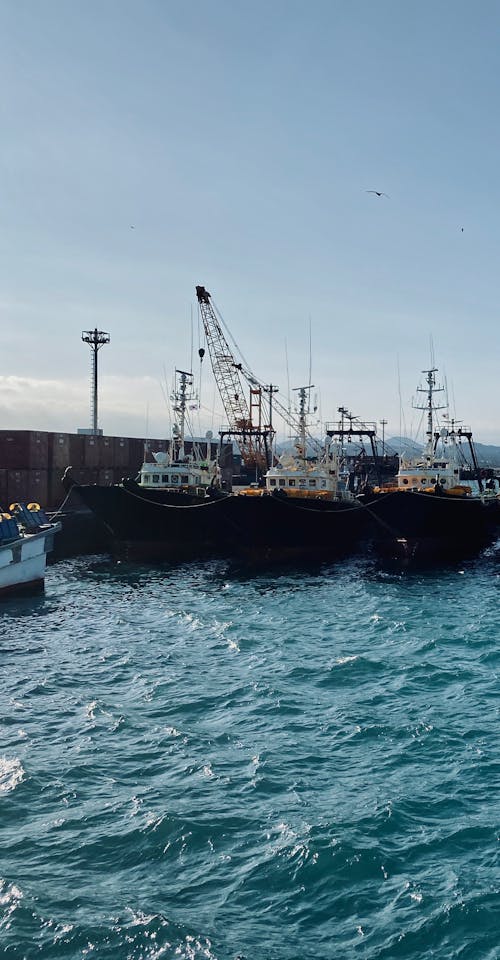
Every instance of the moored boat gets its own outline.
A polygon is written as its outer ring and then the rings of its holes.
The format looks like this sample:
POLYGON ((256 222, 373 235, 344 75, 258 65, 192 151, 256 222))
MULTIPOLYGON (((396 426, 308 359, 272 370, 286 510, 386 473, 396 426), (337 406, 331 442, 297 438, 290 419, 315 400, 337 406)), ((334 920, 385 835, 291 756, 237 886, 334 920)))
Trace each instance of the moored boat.
POLYGON ((77 484, 72 476, 71 467, 67 468, 62 481, 66 492, 74 491, 81 502, 93 512, 106 532, 110 549, 119 555, 158 559, 196 555, 198 547, 202 556, 208 546, 207 525, 198 521, 193 525, 200 537, 190 532, 188 521, 181 527, 178 509, 212 502, 223 494, 220 488, 220 474, 217 459, 212 456, 212 435, 208 433, 204 440, 186 440, 185 435, 187 405, 193 398, 193 374, 176 369, 176 384, 172 398, 178 422, 174 424, 167 451, 146 452, 136 477, 127 477, 115 484, 77 484), (171 511, 154 509, 157 507, 171 507, 171 511))
POLYGON ((370 516, 348 489, 345 476, 341 475, 338 451, 327 437, 324 446, 317 450, 315 456, 307 456, 306 394, 307 387, 298 389, 300 402, 298 428, 294 452, 283 453, 266 472, 262 486, 255 485, 239 492, 224 507, 240 530, 239 552, 253 560, 284 561, 295 559, 320 559, 345 555, 354 549, 367 533, 370 516))
POLYGON ((37 503, 27 504, 12 504, 8 512, 0 513, 0 598, 25 593, 32 593, 43 589, 45 577, 47 555, 52 548, 54 536, 61 528, 60 522, 50 522, 37 503))
POLYGON ((418 407, 427 411, 426 443, 421 453, 410 456, 402 454, 399 461, 399 469, 394 480, 363 494, 360 498, 373 520, 373 541, 378 552, 409 560, 434 560, 464 556, 475 553, 494 539, 500 520, 500 502, 494 488, 485 488, 481 480, 472 440, 472 431, 448 420, 440 429, 435 429, 434 416, 435 412, 434 395, 437 390, 435 375, 437 371, 433 368, 425 371, 427 401, 425 407, 418 407), (477 490, 461 482, 460 475, 465 462, 461 443, 467 440, 477 479, 477 490))
POLYGON ((203 499, 189 503, 180 498, 155 499, 150 496, 150 489, 124 482, 111 488, 90 485, 74 487, 75 491, 108 529, 114 553, 120 556, 157 560, 198 558, 209 555, 236 557, 259 562, 280 561, 303 558, 314 559, 343 555, 353 549, 366 532, 370 516, 349 491, 339 473, 338 455, 328 441, 318 457, 306 458, 305 418, 303 414, 295 454, 285 454, 266 472, 263 486, 254 485, 229 495, 213 487, 203 499))

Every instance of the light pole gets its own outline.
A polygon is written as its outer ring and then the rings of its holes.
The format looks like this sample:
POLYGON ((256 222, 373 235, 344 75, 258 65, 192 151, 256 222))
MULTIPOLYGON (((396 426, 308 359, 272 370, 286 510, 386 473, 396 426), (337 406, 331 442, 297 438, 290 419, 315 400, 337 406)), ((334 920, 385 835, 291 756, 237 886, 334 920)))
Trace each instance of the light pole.
POLYGON ((91 406, 92 422, 92 431, 94 435, 98 435, 98 372, 97 355, 100 347, 110 342, 110 335, 104 331, 100 331, 96 329, 82 332, 82 341, 90 345, 93 354, 92 359, 92 402, 91 406))
POLYGON ((385 425, 386 427, 388 421, 384 419, 383 419, 379 422, 382 426, 382 454, 384 457, 385 453, 385 425))

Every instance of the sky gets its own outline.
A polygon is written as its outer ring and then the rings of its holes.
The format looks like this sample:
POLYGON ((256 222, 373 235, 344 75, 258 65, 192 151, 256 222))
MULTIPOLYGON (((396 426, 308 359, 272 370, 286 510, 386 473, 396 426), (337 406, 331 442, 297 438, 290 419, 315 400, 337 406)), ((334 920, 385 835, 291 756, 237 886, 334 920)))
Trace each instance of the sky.
MULTIPOLYGON (((74 430, 90 424, 90 349, 81 342, 81 331, 98 327, 112 338, 99 354, 99 424, 107 434, 162 437, 171 429, 168 402, 175 366, 200 374, 196 284, 207 287, 248 364, 261 380, 280 386, 278 397, 286 407, 288 390, 312 382, 321 422, 334 421, 341 404, 366 421, 386 421, 385 436, 416 436, 421 414, 411 406, 422 371, 434 364, 447 388, 451 414, 472 427, 477 441, 500 444, 500 415, 498 398, 500 247, 500 5, 496 2, 374 0, 189 0, 0 0, 0 429, 74 430)), ((217 431, 227 420, 213 382, 207 353, 202 365, 200 403, 192 429, 217 431)))

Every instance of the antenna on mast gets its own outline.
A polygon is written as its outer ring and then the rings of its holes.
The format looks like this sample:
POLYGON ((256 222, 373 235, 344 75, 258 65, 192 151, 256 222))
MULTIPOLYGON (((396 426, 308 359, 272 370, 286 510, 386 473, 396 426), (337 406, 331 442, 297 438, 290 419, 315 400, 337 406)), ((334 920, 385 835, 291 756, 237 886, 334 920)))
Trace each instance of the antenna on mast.
POLYGON ((292 388, 299 394, 299 425, 298 452, 304 461, 306 458, 306 443, 307 421, 307 416, 310 411, 310 392, 315 386, 309 383, 309 385, 297 388, 292 388))
POLYGON ((434 448, 433 442, 434 438, 433 421, 433 417, 434 411, 447 408, 447 403, 439 406, 434 404, 433 399, 434 392, 443 392, 443 387, 436 385, 435 373, 438 369, 434 367, 428 370, 423 370, 422 373, 426 374, 426 381, 427 387, 418 387, 417 392, 427 393, 427 403, 422 405, 413 404, 414 409, 427 410, 427 429, 426 433, 427 439, 427 445, 426 454, 432 457, 434 448))

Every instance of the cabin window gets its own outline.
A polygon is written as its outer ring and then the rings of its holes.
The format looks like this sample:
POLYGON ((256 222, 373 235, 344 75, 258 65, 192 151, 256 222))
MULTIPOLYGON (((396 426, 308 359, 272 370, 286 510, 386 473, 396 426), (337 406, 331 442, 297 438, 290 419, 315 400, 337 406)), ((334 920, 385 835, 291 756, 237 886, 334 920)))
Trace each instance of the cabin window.
POLYGON ((159 475, 157 474, 153 474, 152 479, 153 483, 159 483, 159 475))
POLYGON ((181 483, 186 484, 190 483, 189 482, 189 476, 187 475, 181 475, 181 483))
POLYGON ((172 475, 171 478, 171 482, 174 486, 175 485, 178 483, 179 479, 178 475, 172 475))
POLYGON ((280 487, 284 487, 286 485, 286 481, 284 478, 280 478, 279 481, 279 485, 280 487))
POLYGON ((447 482, 446 479, 443 479, 440 481, 442 486, 445 486, 447 482))
POLYGON ((164 484, 168 484, 169 480, 169 475, 164 474, 163 476, 162 474, 162 483, 164 484))
POLYGON ((326 487, 326 480, 324 479, 322 480, 321 481, 321 487, 324 488, 326 487))
POLYGON ((271 480, 270 478, 270 486, 276 486, 276 479, 272 478, 271 480))
POLYGON ((148 484, 150 479, 148 474, 144 475, 143 476, 143 482, 146 484, 148 484))
POLYGON ((201 482, 201 476, 196 476, 195 478, 195 482, 196 484, 200 484, 201 482))
POLYGON ((309 482, 309 486, 312 487, 316 487, 316 479, 310 479, 309 482))
POLYGON ((402 482, 403 482, 403 485, 408 485, 408 479, 406 478, 404 478, 402 482))
POLYGON ((289 485, 290 487, 294 487, 296 486, 296 482, 295 478, 290 478, 289 481, 289 485))
POLYGON ((422 477, 420 482, 421 482, 422 485, 424 485, 428 482, 427 481, 425 477, 422 477))
POLYGON ((301 488, 305 488, 306 484, 306 480, 301 478, 300 480, 299 478, 299 487, 301 488))

